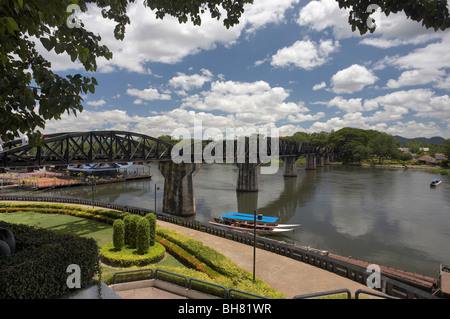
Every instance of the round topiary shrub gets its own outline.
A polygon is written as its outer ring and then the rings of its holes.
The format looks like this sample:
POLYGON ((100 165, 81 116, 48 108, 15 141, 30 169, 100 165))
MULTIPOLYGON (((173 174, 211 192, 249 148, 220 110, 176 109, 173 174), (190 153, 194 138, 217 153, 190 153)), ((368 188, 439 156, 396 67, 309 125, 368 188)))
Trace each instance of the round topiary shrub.
POLYGON ((137 229, 136 247, 138 255, 139 254, 143 254, 147 253, 149 249, 150 237, 150 224, 147 218, 140 218, 142 219, 138 222, 137 229))
POLYGON ((113 226, 113 243, 116 250, 120 250, 124 247, 125 243, 125 224, 123 220, 119 219, 118 219, 114 221, 113 226))
POLYGON ((9 247, 10 251, 10 254, 13 254, 15 251, 16 243, 15 238, 13 234, 9 229, 0 227, 0 241, 2 241, 6 243, 9 247))

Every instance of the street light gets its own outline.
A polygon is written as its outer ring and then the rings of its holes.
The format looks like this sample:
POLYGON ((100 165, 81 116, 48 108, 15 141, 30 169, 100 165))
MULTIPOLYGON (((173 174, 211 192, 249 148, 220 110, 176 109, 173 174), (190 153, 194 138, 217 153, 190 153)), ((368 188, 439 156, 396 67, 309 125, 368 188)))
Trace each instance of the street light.
POLYGON ((254 244, 253 261, 253 282, 255 282, 255 273, 256 255, 256 223, 258 217, 258 220, 262 220, 263 215, 262 214, 258 214, 257 216, 257 212, 255 209, 254 214, 254 244))
POLYGON ((156 208, 157 202, 156 197, 157 191, 159 194, 160 187, 157 187, 156 183, 155 185, 154 200, 154 207, 155 205, 154 211, 156 214, 156 208))

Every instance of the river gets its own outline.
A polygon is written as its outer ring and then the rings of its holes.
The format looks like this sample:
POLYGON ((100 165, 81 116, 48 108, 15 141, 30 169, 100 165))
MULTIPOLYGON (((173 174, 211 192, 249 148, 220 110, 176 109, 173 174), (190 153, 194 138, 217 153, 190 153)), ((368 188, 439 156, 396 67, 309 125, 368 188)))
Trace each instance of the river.
MULTIPOLYGON (((450 264, 450 176, 434 174, 423 170, 330 166, 320 167, 316 170, 306 171, 303 166, 298 166, 298 177, 283 178, 281 166, 276 175, 258 175, 259 193, 236 193, 237 167, 229 164, 203 164, 194 178, 195 195, 197 214, 192 218, 206 223, 227 210, 251 213, 256 209, 261 214, 280 217, 280 223, 298 223, 302 226, 288 235, 277 235, 273 238, 371 262, 406 270, 433 277, 438 277, 440 263, 450 264), (437 177, 443 180, 443 184, 436 187, 429 187, 430 180, 437 177)), ((161 211, 164 180, 156 165, 151 164, 152 179, 96 186, 94 196, 96 200, 106 201, 155 209, 155 186, 161 188, 156 193, 156 210, 161 211)), ((53 190, 37 193, 87 198, 92 198, 92 188, 87 186, 53 190)))

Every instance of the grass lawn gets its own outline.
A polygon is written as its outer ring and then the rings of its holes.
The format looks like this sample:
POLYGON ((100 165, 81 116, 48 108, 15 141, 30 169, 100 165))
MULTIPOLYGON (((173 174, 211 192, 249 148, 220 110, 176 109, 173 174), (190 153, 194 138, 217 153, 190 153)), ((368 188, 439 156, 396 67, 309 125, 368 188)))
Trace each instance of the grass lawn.
MULTIPOLYGON (((0 220, 11 223, 29 225, 48 229, 53 231, 71 234, 95 239, 100 247, 108 243, 112 242, 113 226, 93 220, 66 215, 58 214, 46 214, 29 211, 24 212, 20 211, 19 212, 9 213, 0 213, 0 220)), ((173 257, 166 253, 165 258, 155 265, 175 267, 185 267, 173 257)), ((108 267, 104 267, 104 273, 113 273, 119 271, 119 269, 105 269, 108 267)))

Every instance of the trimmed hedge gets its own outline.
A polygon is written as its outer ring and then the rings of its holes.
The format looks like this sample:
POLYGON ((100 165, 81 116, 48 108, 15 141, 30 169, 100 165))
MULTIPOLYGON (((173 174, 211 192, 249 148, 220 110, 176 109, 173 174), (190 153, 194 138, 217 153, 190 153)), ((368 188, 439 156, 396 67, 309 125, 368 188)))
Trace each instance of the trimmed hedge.
POLYGON ((148 220, 148 219, 143 218, 138 222, 137 226, 137 230, 136 247, 138 254, 146 254, 149 250, 150 244, 149 246, 150 240, 150 224, 148 220))
POLYGON ((12 230, 16 240, 16 251, 13 255, 0 257, 0 299, 46 299, 59 298, 75 290, 68 287, 67 281, 72 272, 67 272, 68 265, 75 264, 80 267, 80 278, 81 288, 87 287, 91 283, 94 276, 100 274, 100 267, 98 257, 98 246, 94 239, 56 233, 48 230, 25 225, 12 224, 0 221, 0 226, 12 230))
POLYGON ((170 230, 157 227, 157 235, 168 240, 173 243, 174 243, 192 255, 197 257, 202 262, 217 272, 227 277, 236 279, 237 280, 245 275, 245 270, 240 267, 224 255, 198 241, 188 237, 184 236, 173 230, 170 230))
POLYGON ((113 243, 116 250, 120 250, 124 247, 125 243, 125 225, 122 219, 116 219, 113 225, 113 243))
POLYGON ((19 203, 15 204, 7 203, 0 203, 0 213, 11 213, 21 211, 32 211, 40 213, 59 214, 65 214, 83 218, 91 219, 112 225, 116 219, 122 219, 129 214, 118 211, 102 209, 95 209, 71 205, 55 204, 51 204, 19 203))
POLYGON ((115 249, 112 242, 100 248, 101 258, 106 264, 111 265, 117 267, 122 267, 143 266, 160 261, 164 257, 165 249, 161 244, 157 243, 145 254, 138 254, 136 250, 128 247, 123 248, 119 251, 115 249))

